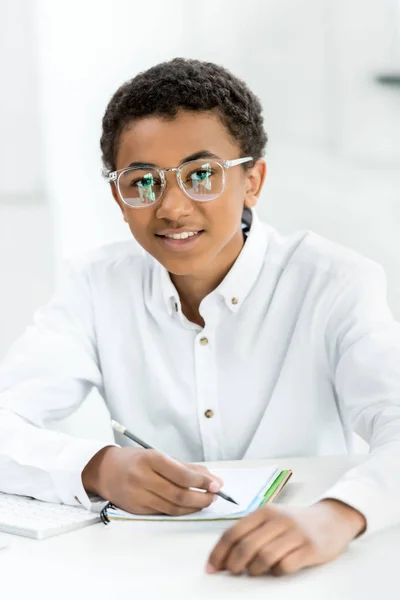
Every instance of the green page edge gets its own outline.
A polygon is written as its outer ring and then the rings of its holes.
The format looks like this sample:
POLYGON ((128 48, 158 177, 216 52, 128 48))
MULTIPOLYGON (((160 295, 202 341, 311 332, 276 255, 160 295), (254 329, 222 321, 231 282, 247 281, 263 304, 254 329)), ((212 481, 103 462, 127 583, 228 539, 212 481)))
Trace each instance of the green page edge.
POLYGON ((267 503, 278 487, 283 479, 287 476, 288 472, 288 470, 282 470, 270 487, 266 492, 259 506, 261 507, 262 506, 267 503))

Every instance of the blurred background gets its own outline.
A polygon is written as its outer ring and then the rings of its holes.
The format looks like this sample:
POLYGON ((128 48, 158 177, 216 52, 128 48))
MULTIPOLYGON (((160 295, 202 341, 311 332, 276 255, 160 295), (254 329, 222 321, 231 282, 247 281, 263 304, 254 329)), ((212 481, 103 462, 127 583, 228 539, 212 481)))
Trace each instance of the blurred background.
POLYGON ((262 101, 269 140, 267 155, 269 177, 257 212, 261 217, 284 233, 306 228, 346 245, 382 263, 388 276, 388 301, 397 319, 400 315, 400 0, 204 0, 200 4, 179 0, 143 2, 132 0, 73 0, 63 3, 50 0, 0 0, 0 358, 31 321, 34 310, 50 298, 64 259, 105 243, 130 236, 101 176, 99 144, 101 119, 108 100, 122 82, 156 63, 179 55, 221 63, 246 80, 262 101))

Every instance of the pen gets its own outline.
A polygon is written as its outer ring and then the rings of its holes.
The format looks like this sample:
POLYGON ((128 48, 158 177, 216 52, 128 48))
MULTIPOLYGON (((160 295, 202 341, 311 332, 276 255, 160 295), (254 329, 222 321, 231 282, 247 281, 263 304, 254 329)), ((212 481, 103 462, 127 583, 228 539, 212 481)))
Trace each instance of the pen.
MULTIPOLYGON (((124 435, 139 445, 146 449, 153 449, 152 447, 129 431, 122 425, 115 420, 111 420, 111 425, 114 430, 124 435)), ((215 494, 225 500, 238 505, 238 503, 232 498, 221 491, 217 492, 215 494)))

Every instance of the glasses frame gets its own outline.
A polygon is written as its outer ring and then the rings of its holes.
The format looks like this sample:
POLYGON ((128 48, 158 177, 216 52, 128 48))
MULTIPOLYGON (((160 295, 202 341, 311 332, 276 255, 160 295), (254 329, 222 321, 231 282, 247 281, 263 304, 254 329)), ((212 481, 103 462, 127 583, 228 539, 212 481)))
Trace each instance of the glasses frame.
MULTIPOLYGON (((186 190, 181 178, 181 170, 192 163, 198 163, 201 158, 183 163, 179 167, 164 169, 156 167, 147 167, 150 169, 158 172, 160 176, 161 184, 162 189, 159 198, 153 203, 142 206, 133 206, 125 201, 121 193, 119 184, 120 178, 125 172, 141 169, 141 167, 130 167, 103 174, 108 183, 114 183, 121 201, 127 206, 134 209, 146 209, 159 203, 163 196, 167 187, 167 183, 165 173, 171 172, 175 172, 178 185, 182 192, 191 200, 197 202, 207 202, 215 200, 223 194, 226 186, 226 178, 227 170, 231 168, 247 162, 253 161, 253 157, 246 157, 230 160, 215 159, 210 157, 209 160, 216 163, 221 167, 223 172, 222 179, 222 190, 216 197, 206 200, 200 200, 192 197, 186 190)), ((203 158, 206 162, 207 157, 203 158)), ((145 164, 143 169, 146 169, 145 164)))

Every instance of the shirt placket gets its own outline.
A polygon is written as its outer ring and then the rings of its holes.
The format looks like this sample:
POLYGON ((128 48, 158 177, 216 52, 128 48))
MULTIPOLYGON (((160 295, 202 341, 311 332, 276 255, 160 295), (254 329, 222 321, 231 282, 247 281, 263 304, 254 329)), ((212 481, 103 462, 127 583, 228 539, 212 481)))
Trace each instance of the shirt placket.
POLYGON ((217 315, 215 311, 211 318, 207 318, 205 327, 196 336, 194 343, 194 352, 197 408, 200 432, 203 445, 204 460, 207 461, 223 460, 223 452, 221 430, 221 420, 218 399, 218 389, 216 343, 217 315))

